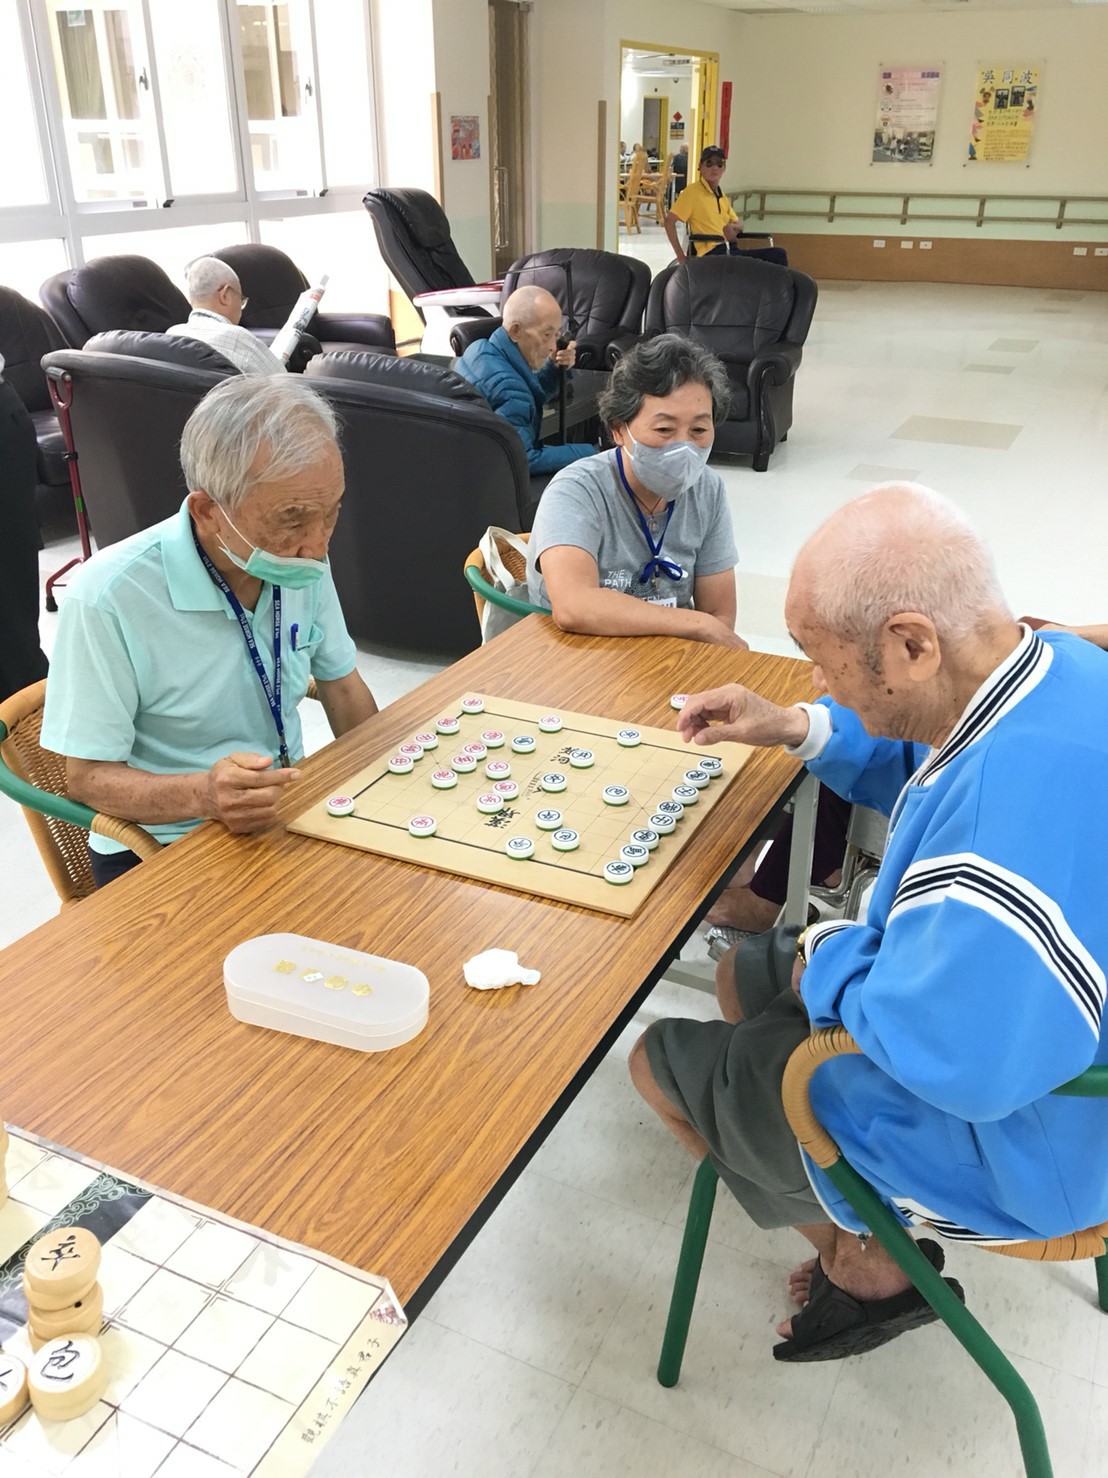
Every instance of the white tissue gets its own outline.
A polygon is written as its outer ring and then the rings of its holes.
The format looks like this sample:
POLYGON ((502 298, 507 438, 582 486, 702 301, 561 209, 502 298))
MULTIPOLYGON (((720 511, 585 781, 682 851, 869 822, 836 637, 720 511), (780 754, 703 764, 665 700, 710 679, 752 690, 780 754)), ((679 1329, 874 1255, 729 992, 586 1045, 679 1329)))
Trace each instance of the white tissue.
POLYGON ((469 986, 480 989, 495 989, 517 984, 532 985, 541 979, 541 972, 520 966, 517 952, 501 949, 491 949, 482 952, 464 963, 463 969, 465 980, 469 986))

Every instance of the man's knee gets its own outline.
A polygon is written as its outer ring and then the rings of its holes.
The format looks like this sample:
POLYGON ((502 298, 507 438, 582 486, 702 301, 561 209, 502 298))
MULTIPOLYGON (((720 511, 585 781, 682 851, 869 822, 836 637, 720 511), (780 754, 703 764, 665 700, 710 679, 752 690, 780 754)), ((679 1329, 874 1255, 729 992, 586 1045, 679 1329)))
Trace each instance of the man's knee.
POLYGON ((651 1090, 657 1091, 657 1086, 651 1070, 646 1049, 646 1031, 633 1044, 628 1060, 629 1073, 633 1084, 642 1097, 649 1099, 651 1095, 651 1090))
POLYGON ((725 1021, 736 1024, 744 1019, 738 1001, 735 982, 735 958, 738 946, 732 946, 717 963, 715 975, 715 986, 718 1005, 725 1021))

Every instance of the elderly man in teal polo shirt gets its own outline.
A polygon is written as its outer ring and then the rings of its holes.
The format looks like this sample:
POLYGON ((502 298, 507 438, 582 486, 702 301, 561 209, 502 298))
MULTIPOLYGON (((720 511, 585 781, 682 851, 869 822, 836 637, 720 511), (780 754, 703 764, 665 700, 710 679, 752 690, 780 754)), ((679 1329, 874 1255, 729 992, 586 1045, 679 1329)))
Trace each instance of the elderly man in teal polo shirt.
MULTIPOLYGON (((189 493, 178 514, 93 556, 74 579, 61 608, 41 736, 44 747, 66 756, 69 793, 94 809, 140 823, 164 844, 176 840, 209 818, 237 833, 260 832, 271 823, 285 787, 296 782, 303 746, 297 708, 313 676, 332 731, 338 737, 378 710, 355 665, 355 647, 347 631, 326 557, 345 486, 334 413, 324 399, 299 378, 242 377, 219 384, 195 409, 182 435, 181 460, 189 493)), ((137 863, 138 857, 105 837, 90 837, 94 876, 100 886, 137 863)))

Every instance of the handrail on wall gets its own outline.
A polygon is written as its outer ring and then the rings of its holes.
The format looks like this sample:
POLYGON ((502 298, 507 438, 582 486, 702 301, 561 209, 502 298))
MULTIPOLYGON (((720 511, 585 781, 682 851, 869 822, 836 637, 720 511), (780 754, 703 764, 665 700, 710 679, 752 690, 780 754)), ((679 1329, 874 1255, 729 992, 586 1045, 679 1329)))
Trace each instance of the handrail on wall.
POLYGON ((836 220, 890 220, 906 226, 911 221, 971 222, 978 228, 990 225, 1033 224, 1041 225, 1053 222, 1054 226, 1108 227, 1108 197, 1016 194, 975 194, 951 192, 836 190, 749 187, 732 193, 730 197, 742 218, 765 221, 767 196, 794 199, 798 197, 822 197, 827 204, 798 209, 772 207, 769 213, 775 221, 785 218, 825 218, 830 224, 836 220), (1001 202, 1051 202, 1053 214, 1027 215, 987 215, 988 206, 1001 202), (837 203, 840 195, 852 200, 867 199, 900 202, 892 211, 839 210, 837 203), (972 205, 968 213, 946 213, 923 211, 913 208, 913 201, 965 201, 972 205), (1101 216, 1067 216, 1067 207, 1074 204, 1104 206, 1105 214, 1101 216))

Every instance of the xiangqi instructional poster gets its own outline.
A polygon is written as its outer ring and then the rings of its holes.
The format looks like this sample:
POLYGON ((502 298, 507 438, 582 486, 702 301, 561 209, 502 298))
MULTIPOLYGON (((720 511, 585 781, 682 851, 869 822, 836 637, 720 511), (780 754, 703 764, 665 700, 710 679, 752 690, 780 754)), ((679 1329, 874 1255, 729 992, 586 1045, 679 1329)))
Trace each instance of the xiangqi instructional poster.
POLYGON ((1030 67, 983 67, 979 70, 968 154, 968 161, 1026 163, 1038 104, 1039 68, 1030 67))
POLYGON ((881 65, 878 72, 878 94, 872 156, 872 163, 932 163, 941 78, 941 67, 888 67, 881 65))

